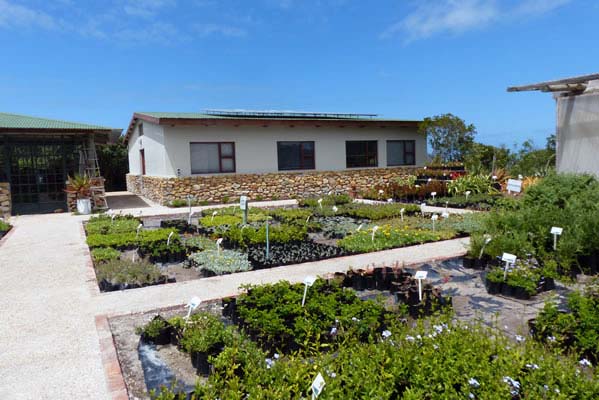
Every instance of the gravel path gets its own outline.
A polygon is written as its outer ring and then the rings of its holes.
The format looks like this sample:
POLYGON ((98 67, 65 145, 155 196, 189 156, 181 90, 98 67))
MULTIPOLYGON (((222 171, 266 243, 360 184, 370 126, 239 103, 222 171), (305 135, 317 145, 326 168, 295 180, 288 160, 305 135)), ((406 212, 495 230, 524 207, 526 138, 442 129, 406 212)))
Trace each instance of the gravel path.
MULTIPOLYGON (((370 265, 414 264, 436 259, 446 259, 464 254, 468 239, 459 239, 373 253, 237 274, 99 295, 88 268, 89 257, 81 224, 85 217, 66 214, 51 214, 17 217, 10 220, 16 229, 0 243, 0 311, 0 399, 110 399, 100 351, 100 340, 95 323, 95 316, 105 314, 116 315, 184 304, 195 295, 205 300, 217 298, 236 293, 241 284, 274 282, 283 279, 295 282, 302 281, 306 275, 320 275, 370 265)), ((283 202, 265 203, 269 205, 279 205, 283 202)))

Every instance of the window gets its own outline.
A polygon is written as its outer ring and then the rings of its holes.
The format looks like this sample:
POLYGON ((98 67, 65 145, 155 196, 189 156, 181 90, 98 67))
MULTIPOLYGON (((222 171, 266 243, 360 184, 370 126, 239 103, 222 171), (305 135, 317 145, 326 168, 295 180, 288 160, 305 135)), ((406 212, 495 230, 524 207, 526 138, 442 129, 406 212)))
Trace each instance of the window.
POLYGON ((346 141, 346 168, 361 167, 374 167, 378 166, 377 147, 377 141, 346 141))
POLYGON ((139 136, 143 136, 144 134, 143 125, 144 124, 140 122, 139 125, 138 129, 139 135, 139 136))
POLYGON ((415 140, 387 140, 387 165, 390 166, 411 165, 415 165, 415 140))
POLYGON ((191 159, 191 174, 218 173, 235 172, 235 147, 233 142, 213 142, 205 143, 190 143, 191 159))
POLYGON ((278 170, 295 170, 314 169, 315 167, 314 147, 314 141, 297 142, 291 141, 285 141, 283 142, 277 142, 278 166, 278 170))

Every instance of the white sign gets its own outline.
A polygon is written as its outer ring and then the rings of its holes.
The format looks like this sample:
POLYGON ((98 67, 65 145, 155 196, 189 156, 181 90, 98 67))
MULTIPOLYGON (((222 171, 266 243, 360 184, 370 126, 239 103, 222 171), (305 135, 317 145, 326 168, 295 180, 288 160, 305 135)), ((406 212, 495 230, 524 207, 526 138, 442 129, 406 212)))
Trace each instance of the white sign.
POLYGON ((325 382, 323 377, 320 372, 318 374, 314 380, 311 387, 312 391, 312 398, 316 398, 321 394, 323 389, 325 385, 325 382))
POLYGON ((508 178, 507 187, 508 192, 511 192, 520 193, 522 189, 522 182, 521 180, 509 179, 508 178))
POLYGON ((314 276, 306 276, 304 280, 304 284, 307 286, 311 287, 314 283, 316 279, 314 276))
POLYGON ((431 195, 433 198, 434 199, 437 193, 435 192, 431 192, 431 195))
POLYGON ((191 299, 187 305, 192 311, 196 309, 200 304, 201 303, 201 299, 200 298, 196 296, 191 299))
POLYGON ((420 280, 426 279, 427 277, 427 271, 417 271, 415 275, 415 279, 420 280))
POLYGON ((509 264, 513 264, 516 262, 517 256, 509 253, 503 253, 502 257, 502 261, 505 262, 509 264))
POLYGON ((556 235, 561 235, 563 232, 563 228, 559 227, 552 227, 551 230, 551 234, 556 235))
POLYGON ((439 217, 438 214, 435 214, 430 218, 434 221, 438 220, 439 217))
POLYGON ((442 217, 446 219, 449 218, 450 214, 447 212, 443 212, 441 215, 442 217))
POLYGON ((248 197, 246 196, 240 196, 240 208, 241 210, 245 210, 247 209, 247 205, 248 197))

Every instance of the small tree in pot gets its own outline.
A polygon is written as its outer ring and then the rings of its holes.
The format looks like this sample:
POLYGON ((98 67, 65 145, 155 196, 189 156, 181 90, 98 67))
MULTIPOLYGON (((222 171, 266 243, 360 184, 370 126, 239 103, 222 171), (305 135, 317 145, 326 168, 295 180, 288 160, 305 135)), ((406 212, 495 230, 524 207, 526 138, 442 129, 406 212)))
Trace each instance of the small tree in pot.
POLYGON ((70 193, 75 195, 77 204, 77 211, 81 214, 91 214, 91 202, 90 198, 91 194, 91 179, 85 174, 82 175, 76 174, 73 176, 68 176, 66 192, 70 193))

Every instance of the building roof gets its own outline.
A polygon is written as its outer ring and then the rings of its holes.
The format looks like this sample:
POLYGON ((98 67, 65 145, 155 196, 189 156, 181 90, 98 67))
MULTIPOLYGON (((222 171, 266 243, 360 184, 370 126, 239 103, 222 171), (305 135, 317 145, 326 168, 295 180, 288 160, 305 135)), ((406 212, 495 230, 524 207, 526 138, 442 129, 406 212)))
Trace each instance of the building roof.
POLYGON ((390 127, 417 127, 421 120, 407 120, 375 118, 376 114, 321 113, 317 112, 266 111, 229 110, 210 110, 202 113, 186 112, 135 112, 128 127, 125 137, 126 142, 139 120, 150 122, 160 125, 183 126, 250 126, 309 126, 327 126, 390 127))
POLYGON ((94 125, 50 119, 7 113, 0 113, 0 130, 29 130, 68 131, 114 131, 115 129, 98 125, 94 125))
POLYGON ((595 80, 599 80, 599 73, 591 74, 557 80, 542 82, 520 86, 507 87, 507 92, 533 91, 554 92, 583 92, 587 87, 589 82, 595 80))

